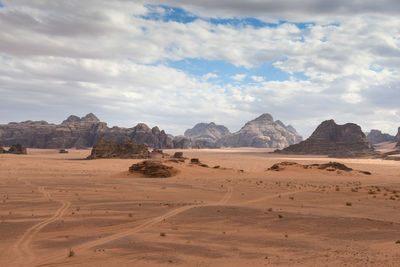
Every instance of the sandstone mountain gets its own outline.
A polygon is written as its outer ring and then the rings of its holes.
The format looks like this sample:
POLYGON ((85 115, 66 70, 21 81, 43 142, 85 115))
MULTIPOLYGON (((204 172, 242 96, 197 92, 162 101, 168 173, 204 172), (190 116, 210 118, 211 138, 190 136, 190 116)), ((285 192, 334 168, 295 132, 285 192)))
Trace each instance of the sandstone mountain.
POLYGON ((298 144, 292 145, 282 150, 277 150, 278 153, 293 154, 314 154, 338 156, 343 156, 347 155, 352 156, 358 156, 372 154, 374 153, 371 145, 365 135, 361 130, 361 127, 352 123, 348 123, 344 125, 338 125, 332 120, 328 120, 321 123, 313 133, 307 140, 303 141, 298 144))
POLYGON ((214 148, 218 147, 217 142, 221 139, 231 135, 229 129, 222 125, 217 125, 213 122, 209 123, 200 123, 196 124, 193 128, 185 131, 184 136, 189 138, 190 146, 193 147, 203 148, 204 147, 210 148, 214 148))
POLYGON ((228 147, 248 147, 271 148, 283 148, 299 142, 303 139, 292 126, 286 126, 280 121, 274 121, 272 116, 269 114, 264 114, 247 123, 237 132, 226 136, 219 140, 218 144, 228 147))
POLYGON ((86 148, 91 147, 101 139, 119 142, 132 140, 140 144, 145 144, 153 148, 161 149, 162 148, 173 148, 173 143, 166 133, 157 127, 151 129, 146 125, 141 123, 132 128, 125 128, 115 127, 109 128, 105 122, 101 122, 94 114, 91 113, 81 118, 73 115, 69 117, 59 125, 47 123, 46 121, 27 121, 19 123, 11 123, 0 126, 0 145, 9 146, 18 143, 26 147, 37 148, 86 148))
POLYGON ((395 136, 390 135, 385 133, 383 133, 379 130, 372 129, 367 135, 367 137, 370 143, 373 145, 384 142, 393 142, 396 140, 395 136))

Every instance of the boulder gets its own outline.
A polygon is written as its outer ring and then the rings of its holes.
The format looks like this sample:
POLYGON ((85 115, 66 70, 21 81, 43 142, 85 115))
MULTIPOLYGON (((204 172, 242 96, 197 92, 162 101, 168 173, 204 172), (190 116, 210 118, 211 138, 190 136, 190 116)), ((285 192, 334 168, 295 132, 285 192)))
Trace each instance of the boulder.
POLYGON ((7 152, 1 145, 0 148, 0 154, 6 153, 7 152))
POLYGON ((299 143, 280 150, 274 151, 278 153, 291 154, 313 154, 339 156, 344 156, 357 157, 365 155, 370 155, 374 154, 374 150, 365 135, 361 130, 361 127, 352 123, 348 123, 344 125, 338 125, 332 120, 328 120, 321 123, 308 139, 299 143))
POLYGON ((150 157, 150 153, 148 148, 149 147, 143 144, 139 145, 133 141, 125 141, 121 143, 118 143, 114 141, 106 141, 102 139, 92 148, 91 155, 87 157, 89 159, 112 158, 120 158, 127 159, 125 158, 138 159, 145 159, 150 157))
POLYGON ((27 154, 27 149, 20 144, 14 144, 16 145, 12 145, 9 149, 7 153, 14 154, 27 154))
POLYGON ((146 160, 139 163, 135 164, 134 164, 129 168, 129 172, 133 173, 137 172, 142 174, 150 178, 165 178, 173 176, 171 171, 174 167, 164 165, 159 161, 150 160, 146 160))

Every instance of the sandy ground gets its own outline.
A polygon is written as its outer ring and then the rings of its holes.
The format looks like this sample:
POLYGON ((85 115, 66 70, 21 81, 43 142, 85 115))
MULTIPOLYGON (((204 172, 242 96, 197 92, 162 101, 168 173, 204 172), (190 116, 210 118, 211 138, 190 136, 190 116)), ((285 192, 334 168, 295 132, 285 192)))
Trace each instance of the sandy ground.
POLYGON ((323 163, 333 160, 322 157, 293 157, 269 154, 264 149, 182 150, 187 158, 198 157, 200 161, 212 167, 218 165, 222 168, 205 168, 184 163, 169 163, 179 171, 175 177, 160 179, 145 178, 127 173, 129 166, 139 160, 84 160, 90 150, 70 150, 70 154, 59 154, 54 150, 29 150, 27 155, 0 155, 0 266, 246 266, 399 266, 400 258, 400 229, 400 162, 375 159, 337 159, 356 170, 370 171, 372 176, 356 172, 339 172, 291 167, 279 172, 266 170, 273 164, 282 161, 294 161, 302 164, 323 163))

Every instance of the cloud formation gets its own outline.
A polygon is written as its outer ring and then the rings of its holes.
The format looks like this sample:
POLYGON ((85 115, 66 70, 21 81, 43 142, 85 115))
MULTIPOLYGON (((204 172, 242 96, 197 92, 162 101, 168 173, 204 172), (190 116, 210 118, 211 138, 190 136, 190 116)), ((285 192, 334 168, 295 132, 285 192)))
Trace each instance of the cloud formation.
POLYGON ((179 134, 199 121, 213 121, 224 124, 236 131, 244 122, 266 112, 292 125, 306 136, 323 120, 333 118, 340 123, 353 122, 361 124, 365 131, 376 127, 392 134, 400 124, 400 80, 400 33, 399 4, 388 0, 384 4, 373 1, 287 1, 165 1, 46 1, 11 0, 1 1, 0 16, 0 87, 3 103, 0 107, 0 123, 30 119, 44 119, 55 122, 61 121, 69 114, 83 115, 94 111, 100 118, 112 125, 131 126, 139 122, 157 125, 171 133, 179 134), (147 14, 155 12, 162 18, 169 9, 166 4, 188 13, 193 19, 186 21, 172 18, 167 20, 149 18, 147 14), (196 65, 190 70, 174 67, 170 63, 196 58, 211 69, 205 73, 196 73, 196 65), (227 19, 251 18, 276 24, 259 26, 251 23, 226 23, 227 19), (273 72, 280 72, 286 75, 285 79, 273 79, 273 72), (226 62, 225 66, 215 71, 214 61, 226 62), (237 72, 224 77, 226 65, 237 72))

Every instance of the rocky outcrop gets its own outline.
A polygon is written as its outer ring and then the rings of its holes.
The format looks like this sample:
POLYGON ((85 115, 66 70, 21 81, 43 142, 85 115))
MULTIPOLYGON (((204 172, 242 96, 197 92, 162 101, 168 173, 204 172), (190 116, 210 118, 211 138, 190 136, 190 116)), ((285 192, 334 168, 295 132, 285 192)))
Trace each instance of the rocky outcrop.
POLYGON ((367 137, 370 143, 373 145, 380 143, 387 142, 393 142, 396 140, 394 136, 384 133, 383 133, 379 130, 372 129, 367 135, 367 137))
POLYGON ((0 148, 0 154, 6 153, 7 152, 1 145, 0 148))
POLYGON ((297 144, 293 145, 281 150, 277 150, 278 153, 293 154, 314 154, 338 156, 356 156, 369 155, 374 153, 373 149, 365 135, 361 130, 361 127, 352 123, 348 123, 344 125, 338 125, 332 120, 328 120, 321 123, 308 139, 297 144))
POLYGON ((183 149, 187 149, 192 147, 192 142, 190 138, 189 137, 181 136, 175 136, 173 140, 173 144, 174 148, 183 149))
POLYGON ((15 144, 11 146, 7 152, 7 153, 14 154, 27 154, 27 149, 23 146, 20 144, 15 144))
POLYGON ((150 157, 150 153, 147 145, 141 144, 139 145, 133 141, 125 141, 121 143, 118 143, 114 141, 106 141, 101 139, 97 144, 93 146, 91 153, 88 157, 88 159, 116 158, 121 158, 125 159, 129 158, 134 159, 145 159, 150 157))
POLYGON ((231 147, 248 147, 271 148, 283 148, 299 142, 303 139, 292 126, 286 126, 280 121, 274 121, 272 116, 269 114, 264 114, 245 124, 239 131, 221 139, 217 142, 222 146, 231 147))
POLYGON ((140 173, 147 177, 152 178, 165 178, 173 176, 172 175, 171 169, 172 171, 173 167, 162 164, 160 161, 149 160, 145 160, 147 161, 139 162, 141 163, 134 164, 129 168, 129 172, 134 173, 140 173))
POLYGON ((60 124, 50 124, 44 121, 27 121, 19 123, 11 123, 4 125, 0 125, 0 145, 7 146, 11 146, 12 144, 19 143, 26 147, 39 148, 86 148, 91 147, 101 139, 119 142, 132 140, 140 144, 145 144, 156 149, 169 148, 173 148, 173 144, 172 139, 168 137, 166 133, 157 127, 151 129, 146 125, 141 123, 132 128, 108 127, 106 123, 101 122, 94 114, 90 113, 81 118, 73 115, 70 116, 60 124))
POLYGON ((400 150, 400 126, 398 129, 398 132, 396 136, 395 135, 395 139, 397 140, 396 148, 399 148, 400 150))

